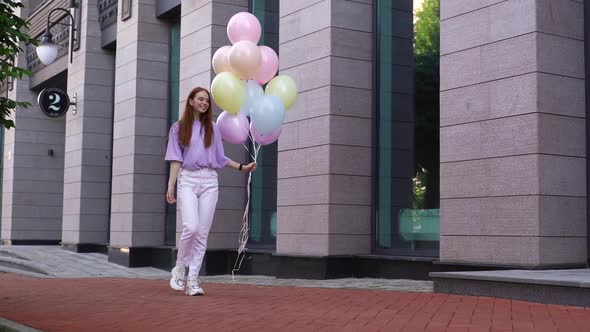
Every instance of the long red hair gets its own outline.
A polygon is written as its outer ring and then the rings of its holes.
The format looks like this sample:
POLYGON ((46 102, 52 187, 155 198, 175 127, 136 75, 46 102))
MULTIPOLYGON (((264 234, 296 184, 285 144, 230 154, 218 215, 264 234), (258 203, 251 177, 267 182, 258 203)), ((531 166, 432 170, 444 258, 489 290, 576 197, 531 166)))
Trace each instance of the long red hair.
POLYGON ((201 132, 204 132, 204 141, 205 147, 209 147, 212 143, 213 137, 212 110, 212 106, 211 95, 207 89, 200 87, 195 87, 190 93, 187 98, 184 112, 179 122, 179 129, 178 133, 181 146, 189 146, 192 135, 192 130, 195 119, 195 112, 190 102, 198 92, 205 91, 209 97, 209 106, 206 112, 202 114, 200 114, 199 119, 201 123, 201 132))

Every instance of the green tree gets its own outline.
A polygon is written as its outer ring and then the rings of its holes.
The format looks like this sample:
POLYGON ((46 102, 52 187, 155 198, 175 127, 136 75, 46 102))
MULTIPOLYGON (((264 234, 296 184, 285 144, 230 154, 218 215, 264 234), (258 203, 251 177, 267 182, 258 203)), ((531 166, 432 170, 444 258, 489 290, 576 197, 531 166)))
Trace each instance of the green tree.
POLYGON ((421 9, 415 13, 417 20, 415 24, 414 41, 415 87, 415 140, 416 174, 421 174, 422 184, 425 188, 422 208, 434 208, 439 207, 439 92, 440 26, 440 11, 439 0, 425 0, 421 9))
MULTIPOLYGON (((15 10, 23 7, 22 1, 2 0, 0 4, 0 82, 6 83, 10 77, 12 80, 21 79, 24 75, 31 76, 31 72, 15 65, 15 60, 19 52, 23 52, 22 45, 37 44, 36 40, 27 34, 28 25, 26 21, 14 14, 15 10)), ((25 108, 31 106, 30 103, 12 100, 5 96, 0 96, 0 124, 8 129, 14 126, 14 121, 7 119, 11 112, 17 108, 25 108)))
POLYGON ((440 53, 440 7, 439 0, 424 0, 421 9, 416 12, 415 16, 417 20, 415 24, 414 47, 414 54, 418 56, 421 55, 425 55, 429 56, 440 53))

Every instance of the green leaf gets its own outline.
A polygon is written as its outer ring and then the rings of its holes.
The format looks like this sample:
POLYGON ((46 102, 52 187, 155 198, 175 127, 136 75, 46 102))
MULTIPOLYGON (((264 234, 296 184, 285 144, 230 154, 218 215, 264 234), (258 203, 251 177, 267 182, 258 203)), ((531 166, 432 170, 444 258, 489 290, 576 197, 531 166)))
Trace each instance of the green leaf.
MULTIPOLYGON (((24 7, 21 1, 7 0, 0 0, 0 80, 5 82, 9 77, 13 80, 20 79, 25 76, 32 76, 32 72, 26 69, 15 66, 13 60, 17 57, 20 52, 24 52, 23 45, 38 45, 38 41, 28 34, 29 25, 26 21, 14 14, 15 10, 24 7)), ((6 119, 14 110, 31 107, 31 104, 27 102, 21 102, 4 97, 0 97, 0 114, 5 115, 0 119, 0 123, 7 129, 14 127, 14 121, 6 119)))
POLYGON ((0 122, 6 129, 15 128, 14 122, 11 120, 4 119, 0 119, 0 122))

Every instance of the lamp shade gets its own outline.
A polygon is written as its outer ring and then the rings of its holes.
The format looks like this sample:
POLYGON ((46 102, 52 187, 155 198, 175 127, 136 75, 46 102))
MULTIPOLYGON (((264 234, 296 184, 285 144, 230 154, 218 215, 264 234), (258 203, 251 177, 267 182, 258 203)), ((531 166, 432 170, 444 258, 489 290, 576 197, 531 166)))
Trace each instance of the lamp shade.
POLYGON ((52 63, 56 58, 58 54, 59 46, 53 43, 41 43, 36 49, 37 54, 40 60, 43 64, 48 65, 52 63))

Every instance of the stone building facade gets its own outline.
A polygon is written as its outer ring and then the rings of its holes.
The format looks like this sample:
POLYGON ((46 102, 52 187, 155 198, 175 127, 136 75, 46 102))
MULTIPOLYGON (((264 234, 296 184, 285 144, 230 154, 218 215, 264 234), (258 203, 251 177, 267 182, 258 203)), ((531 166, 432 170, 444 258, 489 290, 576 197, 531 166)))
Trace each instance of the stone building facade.
MULTIPOLYGON (((253 185, 252 238, 246 272, 287 276, 328 277, 348 275, 365 276, 400 276, 412 265, 418 278, 431 271, 460 266, 515 267, 531 268, 586 265, 588 261, 586 78, 584 1, 575 0, 440 0, 439 88, 435 138, 427 147, 419 138, 421 116, 416 98, 418 61, 413 47, 415 19, 411 0, 305 0, 75 0, 81 34, 70 63, 68 56, 67 26, 57 25, 50 29, 63 48, 56 62, 44 67, 31 46, 17 59, 19 65, 33 70, 33 77, 2 84, 0 90, 9 96, 35 105, 12 115, 17 128, 4 131, 3 141, 1 238, 5 244, 54 243, 75 251, 105 251, 110 260, 124 265, 169 267, 172 263, 181 222, 173 206, 165 205, 167 166, 163 159, 169 125, 178 119, 190 90, 196 86, 209 87, 214 74, 209 62, 220 46, 227 45, 226 26, 230 16, 245 10, 256 14, 263 27, 263 42, 279 53, 280 72, 292 76, 300 88, 297 102, 286 117, 278 144, 263 148, 264 159, 253 185), (57 87, 76 97, 76 106, 62 118, 48 118, 35 108, 36 96, 45 87, 57 87), (429 206, 416 204, 417 155, 434 147, 435 177, 431 177, 429 206)), ((234 262, 245 201, 246 176, 224 169, 220 173, 220 196, 205 266, 209 273, 226 273, 234 262)), ((28 1, 19 14, 30 22, 30 35, 42 36, 50 9, 69 6, 70 1, 28 1)), ((248 160, 244 147, 227 145, 224 150, 234 160, 248 160)))

